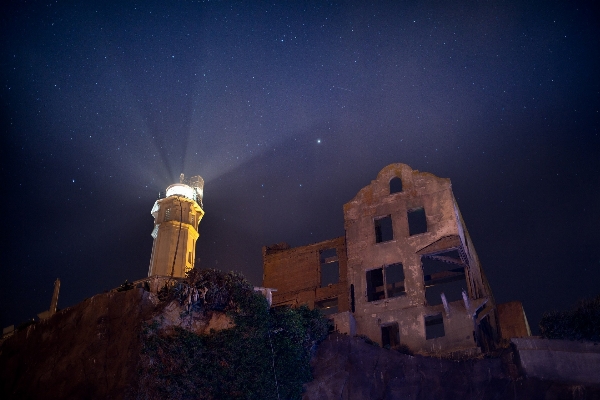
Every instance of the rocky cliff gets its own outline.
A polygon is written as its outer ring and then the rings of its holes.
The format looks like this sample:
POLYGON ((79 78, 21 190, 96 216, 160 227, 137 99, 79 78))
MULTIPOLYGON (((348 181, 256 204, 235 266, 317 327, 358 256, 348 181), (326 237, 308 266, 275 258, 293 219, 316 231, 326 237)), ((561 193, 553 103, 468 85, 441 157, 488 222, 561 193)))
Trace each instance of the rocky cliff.
POLYGON ((394 350, 384 349, 356 337, 352 338, 345 335, 333 334, 320 344, 318 351, 312 361, 314 380, 305 385, 304 399, 413 399, 417 400, 466 399, 521 399, 525 400, 544 399, 600 399, 600 388, 565 384, 528 378, 524 377, 519 369, 515 354, 510 348, 500 353, 497 357, 458 361, 402 354, 394 350))
MULTIPOLYGON (((0 399, 86 399, 154 398, 141 386, 147 384, 149 378, 142 373, 149 356, 142 354, 144 346, 142 328, 150 321, 161 321, 165 332, 177 325, 190 328, 199 333, 208 333, 211 328, 228 329, 232 324, 223 313, 209 312, 191 322, 180 318, 182 311, 172 302, 161 302, 156 295, 142 289, 133 289, 128 291, 100 294, 56 314, 50 319, 30 326, 18 332, 0 346, 0 399)), ((305 385, 303 399, 600 399, 600 388, 573 386, 525 378, 521 375, 510 349, 499 357, 464 361, 453 361, 402 354, 397 351, 379 348, 360 339, 332 333, 317 349, 312 359, 314 380, 305 385)), ((200 398, 228 398, 234 396, 230 393, 221 397, 205 396, 200 398)), ((189 398, 174 394, 169 398, 189 398)), ((242 392, 236 392, 240 398, 247 398, 242 392)), ((268 391, 276 399, 276 392, 268 391)))
POLYGON ((63 310, 47 320, 41 321, 18 332, 2 344, 0 358, 0 398, 11 399, 123 398, 137 391, 137 373, 141 347, 139 336, 143 321, 151 318, 155 305, 152 294, 141 289, 135 289, 130 291, 101 294, 88 299, 69 309, 63 310))

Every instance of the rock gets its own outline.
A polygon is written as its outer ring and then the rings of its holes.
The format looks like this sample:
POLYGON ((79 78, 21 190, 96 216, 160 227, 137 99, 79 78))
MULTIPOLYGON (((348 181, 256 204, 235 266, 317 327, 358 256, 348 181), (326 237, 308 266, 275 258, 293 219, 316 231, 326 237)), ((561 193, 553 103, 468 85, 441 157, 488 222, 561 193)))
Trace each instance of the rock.
MULTIPOLYGON (((199 333, 209 334, 212 330, 228 329, 234 325, 225 313, 217 312, 180 317, 182 310, 178 303, 160 303, 155 295, 140 289, 100 294, 17 332, 0 345, 0 399, 114 399, 135 398, 141 386, 142 332, 145 323, 160 320, 162 333, 166 335, 177 326, 199 333)), ((422 356, 411 356, 365 343, 362 339, 332 333, 317 349, 312 361, 314 380, 305 385, 304 399, 508 399, 600 399, 600 387, 573 386, 523 377, 509 348, 500 357, 461 361, 454 361, 422 356)))
POLYGON ((129 393, 135 392, 137 381, 136 376, 141 346, 139 335, 143 320, 150 318, 156 304, 154 296, 140 288, 128 291, 100 294, 84 301, 73 307, 60 311, 47 320, 41 321, 14 335, 2 344, 0 358, 0 398, 9 399, 123 398, 129 393))
POLYGON ((194 312, 188 314, 184 314, 184 309, 177 300, 173 300, 165 306, 161 312, 152 319, 160 323, 160 329, 168 333, 172 333, 175 327, 179 327, 193 332, 197 334, 209 334, 211 330, 217 331, 230 328, 234 326, 233 321, 225 314, 221 312, 209 311, 200 313, 194 312))
POLYGON ((135 397, 139 381, 139 368, 141 347, 141 331, 144 325, 154 320, 162 321, 161 329, 167 334, 176 326, 199 333, 209 333, 211 329, 217 330, 230 328, 234 324, 224 313, 210 312, 205 315, 196 314, 180 319, 182 309, 176 301, 163 308, 155 295, 142 289, 134 289, 128 291, 99 294, 16 333, 0 346, 0 399, 49 399, 104 398, 117 399, 135 397))
POLYGON ((515 366, 509 350, 500 358, 487 358, 459 361, 420 356, 411 356, 365 343, 362 339, 338 334, 331 334, 319 347, 311 362, 314 380, 305 385, 304 399, 350 399, 354 400, 367 399, 415 399, 419 400, 462 399, 592 399, 600 399, 600 388, 563 385, 550 381, 542 381, 521 376, 514 377, 515 366))

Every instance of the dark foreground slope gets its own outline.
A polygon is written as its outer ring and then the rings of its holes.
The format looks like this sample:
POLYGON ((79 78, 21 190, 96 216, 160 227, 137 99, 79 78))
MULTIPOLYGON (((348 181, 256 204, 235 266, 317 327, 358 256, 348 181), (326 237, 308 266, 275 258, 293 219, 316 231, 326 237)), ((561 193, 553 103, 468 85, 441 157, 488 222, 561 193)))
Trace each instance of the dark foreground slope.
POLYGON ((151 300, 151 294, 141 289, 97 295, 71 308, 55 314, 51 319, 29 326, 4 342, 0 348, 0 399, 30 399, 123 398, 126 393, 135 393, 137 389, 137 372, 141 348, 139 336, 143 320, 150 318, 155 305, 151 300))
POLYGON ((131 284, 123 285, 118 291, 97 295, 46 320, 20 330, 0 346, 0 399, 128 398, 143 399, 300 398, 303 384, 311 379, 310 357, 312 349, 327 336, 328 322, 319 312, 305 308, 269 308, 266 298, 260 294, 239 274, 206 269, 192 272, 184 281, 154 277, 134 289, 131 284))
MULTIPOLYGON (((100 294, 53 316, 50 320, 38 323, 18 332, 0 346, 0 399, 17 399, 226 398, 278 398, 273 384, 264 385, 266 396, 248 396, 248 392, 228 390, 238 378, 249 382, 237 382, 238 387, 252 387, 252 381, 260 382, 260 356, 246 358, 248 378, 237 365, 235 374, 218 382, 222 387, 215 392, 206 389, 200 394, 194 392, 196 384, 210 382, 198 374, 216 373, 208 364, 200 368, 186 366, 191 359, 189 349, 176 360, 167 355, 167 347, 156 347, 152 357, 142 329, 150 321, 160 320, 165 332, 172 331, 161 341, 171 343, 171 352, 183 347, 175 346, 181 309, 174 306, 179 303, 160 301, 157 296, 142 289, 100 294), (179 389, 166 393, 161 391, 187 375, 194 386, 188 391, 179 389), (172 368, 160 376, 149 373, 158 365, 169 364, 172 368)), ((600 389, 541 381, 520 376, 511 352, 507 351, 502 357, 457 362, 417 356, 413 357, 365 343, 362 339, 333 334, 319 345, 312 360, 314 380, 305 385, 304 399, 600 399, 600 389)), ((204 321, 196 320, 189 325, 194 332, 219 337, 214 328, 228 333, 231 326, 223 313, 206 312, 204 321)), ((296 358, 280 358, 274 362, 279 375, 279 390, 285 386, 286 367, 300 365, 296 358)), ((226 356, 227 344, 209 349, 215 356, 216 367, 231 371, 226 356)), ((271 380, 271 346, 264 348, 269 356, 264 379, 271 380)), ((278 353, 275 338, 288 328, 273 329, 276 358, 278 353)), ((267 345, 268 341, 256 337, 256 341, 267 345)), ((208 350, 200 348, 197 358, 208 350)))
POLYGON ((353 338, 343 335, 333 334, 320 344, 318 351, 312 361, 314 380, 305 385, 304 399, 416 399, 420 400, 463 399, 547 399, 600 399, 600 388, 575 386, 528 378, 521 376, 512 351, 508 348, 500 357, 463 361, 456 361, 418 356, 411 356, 369 344, 359 338, 353 338))

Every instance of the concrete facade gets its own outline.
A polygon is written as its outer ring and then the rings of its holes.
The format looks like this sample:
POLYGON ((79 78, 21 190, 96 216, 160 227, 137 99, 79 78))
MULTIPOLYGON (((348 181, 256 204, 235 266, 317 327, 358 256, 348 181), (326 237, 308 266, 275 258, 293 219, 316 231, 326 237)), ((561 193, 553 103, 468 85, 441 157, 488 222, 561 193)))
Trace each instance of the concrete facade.
POLYGON ((479 348, 486 350, 497 340, 497 333, 493 297, 452 192, 450 180, 414 170, 403 164, 392 164, 383 169, 373 181, 344 206, 348 262, 348 282, 354 295, 357 333, 362 334, 383 345, 400 342, 418 353, 430 354, 460 351, 475 351, 479 348), (393 282, 387 278, 386 270, 392 265, 402 269, 404 279, 393 282), (380 233, 383 217, 391 221, 391 233, 382 238, 380 233), (411 213, 420 213, 421 221, 413 217, 411 213), (393 290, 392 285, 401 286, 403 290, 393 290), (385 338, 393 332, 395 338, 385 338))
POLYGON ((151 235, 154 238, 148 276, 168 276, 178 278, 185 277, 190 270, 194 267, 196 242, 199 236, 198 228, 204 212, 201 206, 202 202, 203 179, 198 176, 191 179, 191 186, 183 183, 183 173, 180 183, 169 186, 166 192, 166 197, 156 201, 151 211, 154 221, 154 228, 151 235))
POLYGON ((407 345, 414 352, 422 354, 471 353, 490 350, 498 340, 494 299, 452 192, 450 180, 414 170, 404 164, 393 164, 384 168, 375 179, 344 206, 345 237, 295 248, 282 244, 263 248, 264 285, 278 290, 274 295, 274 306, 306 304, 311 307, 319 307, 325 299, 337 298, 337 312, 350 312, 352 319, 339 324, 345 329, 367 337, 383 346, 407 345), (323 263, 322 251, 335 246, 339 265, 339 282, 325 287, 319 282, 323 263))

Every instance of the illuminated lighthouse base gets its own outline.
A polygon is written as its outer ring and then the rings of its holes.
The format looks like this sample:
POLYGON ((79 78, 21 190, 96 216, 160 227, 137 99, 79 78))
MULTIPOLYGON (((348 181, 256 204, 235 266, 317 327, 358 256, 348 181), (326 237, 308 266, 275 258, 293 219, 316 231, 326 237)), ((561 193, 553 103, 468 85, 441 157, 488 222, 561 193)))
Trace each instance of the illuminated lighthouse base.
POLYGON ((151 212, 155 220, 152 235, 154 239, 148 276, 168 276, 178 278, 185 277, 194 266, 196 241, 199 236, 198 229, 199 223, 205 213, 202 208, 203 180, 198 176, 191 178, 188 184, 183 183, 183 174, 181 175, 181 183, 172 185, 167 188, 166 197, 156 201, 151 212))

